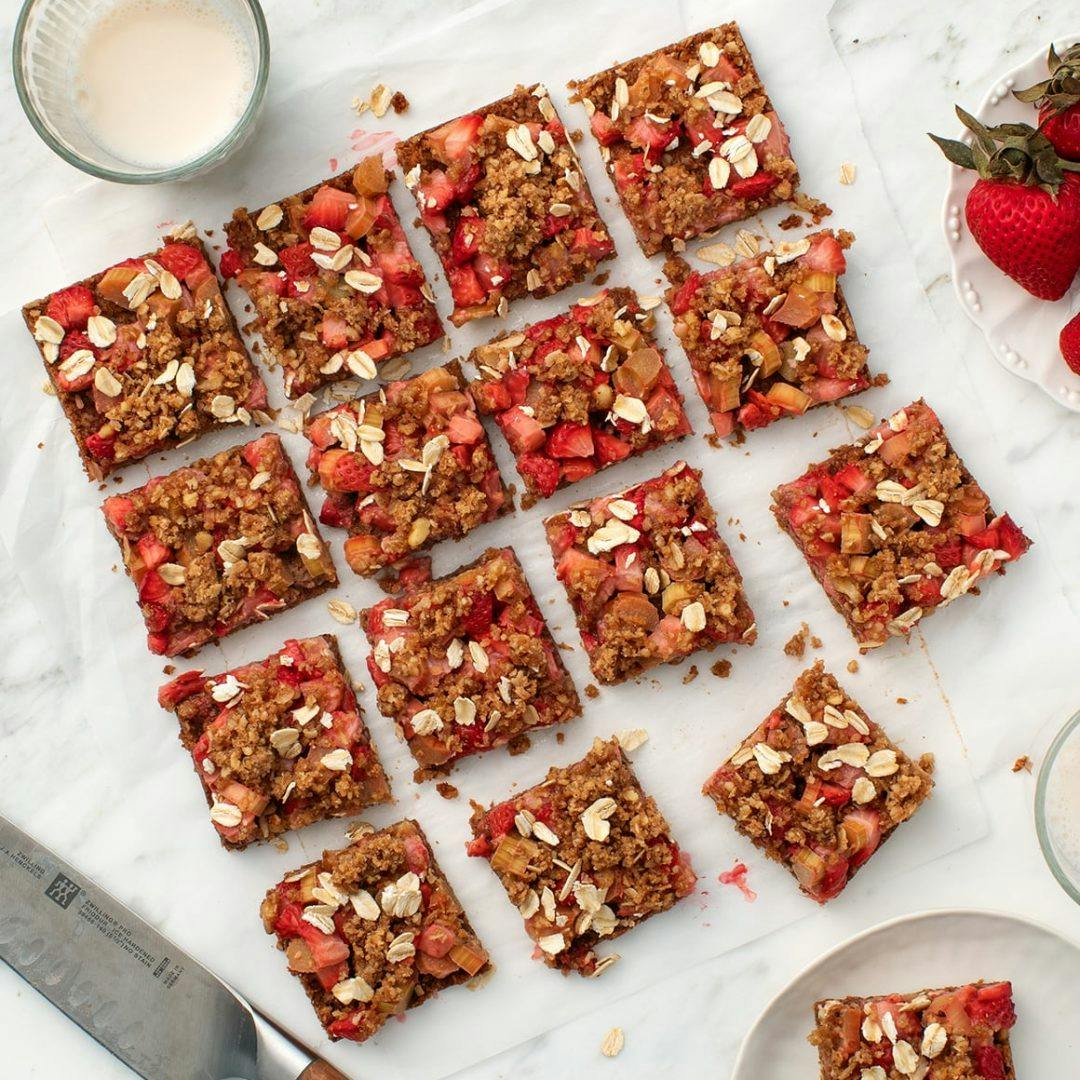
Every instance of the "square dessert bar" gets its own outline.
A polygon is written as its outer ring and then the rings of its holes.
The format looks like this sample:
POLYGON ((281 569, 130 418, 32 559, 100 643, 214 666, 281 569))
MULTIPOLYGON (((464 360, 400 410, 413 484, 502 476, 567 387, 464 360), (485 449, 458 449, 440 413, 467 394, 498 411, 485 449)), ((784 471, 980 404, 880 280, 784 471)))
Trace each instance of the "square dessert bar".
POLYGON ((344 545, 345 558, 356 574, 369 575, 443 539, 456 539, 513 508, 459 365, 453 362, 410 379, 391 382, 375 393, 338 405, 309 419, 304 430, 311 444, 307 465, 326 495, 320 514, 322 523, 345 529, 350 534, 344 545))
POLYGON ((624 210, 646 255, 677 248, 685 241, 792 198, 799 179, 785 131, 757 75, 751 56, 735 23, 729 23, 570 84, 574 101, 583 102, 624 210))
POLYGON ((502 336, 473 350, 470 360, 482 377, 471 385, 480 411, 494 416, 516 456, 518 470, 529 490, 524 506, 616 462, 693 432, 664 357, 650 335, 656 321, 631 289, 617 287, 576 303, 569 312, 502 336))
POLYGON ((487 956, 417 822, 406 819, 378 832, 356 830, 350 847, 324 853, 322 859, 290 874, 266 895, 260 909, 266 933, 275 935, 292 972, 300 979, 324 1028, 332 1040, 366 1041, 390 1018, 425 1003, 443 989, 458 985, 492 969, 487 956))
MULTIPOLYGON (((870 377, 867 368, 868 349, 858 341, 852 317, 837 280, 846 270, 845 250, 854 240, 850 233, 825 230, 797 241, 787 241, 707 273, 697 273, 681 258, 670 259, 664 269, 671 283, 666 295, 678 335, 688 356, 700 394, 708 408, 715 433, 721 437, 763 427, 783 417, 800 415, 815 406, 843 398, 888 381, 885 376, 870 377)), ((735 251, 719 244, 724 249, 734 261, 735 251)))
POLYGON ((189 227, 151 254, 129 260, 23 308, 24 319, 39 346, 51 383, 72 429, 86 473, 93 481, 151 454, 187 442, 220 425, 265 419, 266 389, 248 355, 200 240, 189 227))
POLYGON ((925 1077, 932 1080, 1016 1080, 1010 1045, 1010 1030, 1016 1021, 1011 982, 987 984, 982 981, 962 986, 877 997, 851 997, 818 1001, 814 1007, 816 1027, 808 1039, 819 1051, 821 1080, 901 1080, 925 1077))
POLYGON ((716 517, 700 483, 701 473, 680 461, 659 476, 616 494, 595 499, 547 519, 545 526, 558 577, 566 589, 594 675, 603 684, 619 683, 660 663, 675 663, 694 652, 723 643, 752 644, 756 638, 755 619, 744 594, 741 576, 728 548, 716 529, 716 517))
POLYGON ((903 821, 908 820, 931 793, 933 757, 925 754, 917 764, 905 756, 824 668, 820 661, 798 677, 793 690, 743 742, 738 749, 708 780, 703 790, 734 823, 737 831, 791 871, 805 894, 821 904, 839 894, 854 875, 903 821))
POLYGON ((208 642, 265 619, 337 584, 333 562, 309 514, 298 479, 276 435, 270 434, 150 480, 144 487, 107 498, 102 507, 110 530, 119 542, 127 571, 136 586, 152 652, 169 656, 189 655, 208 642))
POLYGON ((864 649, 881 646, 892 636, 907 636, 918 621, 966 593, 978 593, 977 584, 1024 554, 1032 543, 1007 514, 999 515, 953 449, 935 412, 921 399, 894 414, 860 441, 834 449, 826 460, 811 466, 803 476, 774 490, 772 511, 781 527, 791 536, 830 600, 864 649))
POLYGON ((210 819, 225 847, 237 849, 325 819, 359 814, 365 807, 391 801, 390 787, 370 738, 333 634, 284 642, 284 647, 266 660, 244 665, 222 675, 206 676, 199 670, 184 673, 159 689, 159 704, 178 718, 182 744, 191 754, 210 809, 210 819))
POLYGON ((581 703, 513 550, 490 549, 474 563, 445 578, 420 585, 407 594, 383 600, 360 615, 373 651, 368 661, 382 714, 394 720, 418 766, 414 777, 419 780, 445 774, 458 759, 508 744, 512 754, 527 749, 529 732, 580 716, 581 703))
POLYGON ((518 907, 536 947, 534 956, 550 967, 595 977, 619 958, 617 953, 598 958, 595 948, 604 939, 615 939, 693 892, 697 881, 689 859, 672 837, 669 826, 652 798, 644 793, 617 740, 596 740, 586 757, 571 766, 550 769, 544 782, 487 810, 474 803, 471 824, 474 839, 466 846, 470 855, 488 859, 512 903, 518 907))
POLYGON ((614 255, 614 245, 598 213, 576 155, 544 86, 518 87, 511 95, 440 126, 416 135, 397 146, 398 160, 417 199, 421 217, 446 272, 455 303, 451 321, 459 326, 470 320, 505 312, 508 303, 524 296, 548 296, 593 274, 598 263, 614 255))
POLYGON ((352 377, 374 379, 378 364, 440 339, 443 330, 421 267, 412 254, 388 193, 391 178, 378 155, 362 160, 354 169, 258 210, 237 209, 226 227, 229 248, 222 257, 222 273, 237 279, 254 304, 257 327, 275 359, 284 369, 286 394, 293 399, 333 381, 352 377))

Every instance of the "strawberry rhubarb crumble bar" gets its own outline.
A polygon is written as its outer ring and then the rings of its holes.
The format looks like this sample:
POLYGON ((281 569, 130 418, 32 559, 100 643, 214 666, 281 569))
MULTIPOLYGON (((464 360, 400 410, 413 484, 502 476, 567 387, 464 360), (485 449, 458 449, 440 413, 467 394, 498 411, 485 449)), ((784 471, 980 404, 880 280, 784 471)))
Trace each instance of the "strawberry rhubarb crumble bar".
POLYGON ((599 262, 614 255, 614 245, 600 217, 570 142, 544 87, 518 87, 513 94, 443 125, 415 135, 397 147, 398 160, 417 199, 421 217, 446 272, 455 303, 451 321, 457 326, 473 319, 505 313, 508 303, 524 296, 548 296, 593 274, 599 262))
POLYGON ((361 622, 373 649, 368 661, 382 713, 396 722, 418 766, 414 777, 419 780, 445 774, 458 759, 508 744, 512 753, 527 749, 529 732, 580 716, 581 703, 512 549, 491 549, 473 564, 445 578, 421 585, 401 597, 387 598, 361 614, 361 622))
POLYGON ((689 859, 672 837, 669 826, 653 799, 644 793, 617 740, 596 740, 587 756, 571 766, 550 769, 544 782, 487 810, 473 802, 471 825, 474 839, 466 846, 470 855, 486 858, 524 919, 527 932, 536 944, 534 956, 550 967, 595 977, 619 958, 617 953, 598 958, 595 947, 604 939, 617 938, 651 916, 668 909, 693 892, 697 881, 689 859))
POLYGON ((151 652, 173 656, 190 654, 206 643, 267 618, 335 585, 338 580, 331 558, 308 512, 298 480, 277 436, 270 434, 150 480, 145 486, 107 499, 102 506, 109 528, 119 542, 127 572, 136 585, 151 652))
POLYGON ((900 824, 910 818, 931 793, 933 758, 926 754, 916 764, 893 744, 819 662, 797 678, 794 689, 744 741, 736 751, 708 780, 703 790, 734 823, 737 831, 792 872, 804 894, 821 903, 834 898, 900 824))
POLYGON ((803 476, 774 490, 772 511, 781 527, 791 536, 831 601, 864 649, 883 645, 890 636, 907 636, 918 621, 968 592, 977 593, 979 583, 1024 554, 1032 543, 1007 514, 999 515, 953 449, 935 412, 921 399, 900 410, 858 442, 834 449, 828 459, 811 466, 803 476))
POLYGON ((819 1051, 821 1080, 960 1080, 1017 1080, 1010 1045, 1010 1030, 1016 1022, 1011 982, 988 983, 980 982, 961 986, 876 997, 851 997, 818 1001, 814 1007, 816 1027, 808 1039, 819 1051))
POLYGON ((324 853, 322 859, 290 874, 267 894, 260 909, 264 926, 285 953, 289 970, 299 977, 329 1038, 364 1042, 390 1018, 425 1003, 443 989, 460 984, 491 970, 489 959, 416 821, 404 820, 378 832, 356 829, 350 847, 324 853))
POLYGON ((646 255, 677 248, 685 241, 792 198, 799 178, 786 133, 759 79, 748 49, 735 23, 729 23, 570 84, 574 101, 582 101, 626 214, 646 255))
POLYGON ((413 257, 388 193, 391 177, 377 155, 363 160, 352 170, 258 210, 237 209, 226 227, 229 246, 222 259, 222 273, 236 278, 252 300, 256 314, 255 325, 284 371, 286 394, 293 399, 333 381, 349 378, 374 379, 378 364, 426 345, 442 337, 442 328, 420 265, 413 257))
POLYGON ((800 415, 811 408, 887 382, 886 376, 871 377, 867 370, 867 348, 858 341, 853 320, 837 279, 846 271, 845 249, 852 243, 852 234, 827 230, 796 241, 786 241, 737 261, 734 250, 718 244, 733 263, 701 275, 681 258, 672 258, 664 267, 671 284, 666 294, 676 330, 690 361, 696 383, 709 412, 714 432, 721 437, 761 427, 783 417, 800 415))
POLYGON ((266 389, 250 359, 200 241, 189 228, 149 255, 129 260, 23 308, 24 319, 39 346, 52 386, 72 429, 87 474, 93 481, 151 454, 193 440, 216 426, 265 419, 266 389))
POLYGON ((191 754, 210 809, 210 819, 225 847, 237 849, 325 819, 358 814, 368 806, 391 801, 390 787, 367 730, 333 635, 289 641, 271 657, 213 677, 200 671, 189 671, 160 687, 159 704, 178 718, 182 744, 191 754))
POLYGON ((512 509, 512 501, 503 483, 471 395, 456 361, 406 380, 390 382, 379 391, 319 413, 307 422, 305 432, 312 446, 307 459, 312 478, 327 494, 319 516, 323 523, 345 529, 350 534, 344 545, 345 558, 356 574, 369 575, 439 541, 458 537, 512 509))
POLYGON ((693 432, 683 410, 682 399, 662 355, 651 336, 656 321, 631 289, 615 288, 573 305, 569 312, 497 338, 473 350, 469 360, 481 373, 472 390, 482 413, 494 416, 516 456, 517 468, 528 489, 525 506, 611 464, 693 432))
POLYGON ((545 526, 558 577, 566 589, 594 675, 603 684, 619 683, 660 663, 676 663, 694 652, 723 643, 752 644, 756 638, 755 619, 744 594, 741 575, 716 527, 716 517, 700 483, 701 473, 680 461, 659 476, 614 495, 598 498, 546 519, 545 526))

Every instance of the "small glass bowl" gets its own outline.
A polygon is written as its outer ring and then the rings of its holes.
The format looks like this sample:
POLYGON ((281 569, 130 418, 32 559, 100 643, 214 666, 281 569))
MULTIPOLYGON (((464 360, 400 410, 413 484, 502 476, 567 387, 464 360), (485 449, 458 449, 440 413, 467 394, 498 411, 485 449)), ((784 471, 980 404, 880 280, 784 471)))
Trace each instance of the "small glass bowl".
POLYGON ((1038 839, 1045 859, 1052 873, 1066 893, 1080 905, 1080 711, 1072 716, 1053 740, 1039 770, 1035 799, 1035 822, 1038 839), (1067 785, 1075 792, 1070 805, 1075 808, 1075 817, 1070 817, 1066 808, 1054 802, 1061 785, 1067 785))
POLYGON ((215 166, 237 148, 251 131, 264 99, 269 69, 269 36, 259 0, 215 0, 216 7, 237 27, 253 61, 254 80, 244 113, 226 137, 201 156, 168 168, 143 167, 113 155, 90 136, 80 120, 73 101, 74 73, 78 49, 92 23, 113 8, 117 0, 25 0, 16 25, 13 43, 13 68, 15 85, 22 107, 35 130, 54 152, 75 167, 100 179, 129 184, 149 184, 188 178, 215 166))

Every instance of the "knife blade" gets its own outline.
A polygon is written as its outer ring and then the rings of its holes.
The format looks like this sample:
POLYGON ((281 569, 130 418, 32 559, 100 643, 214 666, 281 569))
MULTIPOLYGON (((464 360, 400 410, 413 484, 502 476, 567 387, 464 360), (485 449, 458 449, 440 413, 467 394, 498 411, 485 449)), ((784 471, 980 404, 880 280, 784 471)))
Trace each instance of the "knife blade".
POLYGON ((0 959, 110 1051, 147 1080, 349 1080, 253 1008, 241 996, 116 899, 0 815, 0 959))

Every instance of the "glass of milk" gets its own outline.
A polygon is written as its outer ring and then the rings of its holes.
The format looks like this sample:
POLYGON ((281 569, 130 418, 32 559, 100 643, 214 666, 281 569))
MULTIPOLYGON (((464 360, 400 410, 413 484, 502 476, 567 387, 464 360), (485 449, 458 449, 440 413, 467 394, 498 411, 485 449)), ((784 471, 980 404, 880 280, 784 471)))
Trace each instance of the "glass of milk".
POLYGON ((264 96, 269 66, 269 41, 259 0, 26 0, 16 25, 13 60, 16 87, 25 112, 38 133, 63 159, 94 176, 123 183, 152 183, 189 177, 216 165, 235 149, 252 129, 264 96))
POLYGON ((1048 865, 1061 886, 1076 902, 1080 904, 1080 711, 1066 723, 1053 741, 1040 768, 1036 790, 1035 809, 1036 827, 1040 844, 1048 865))

